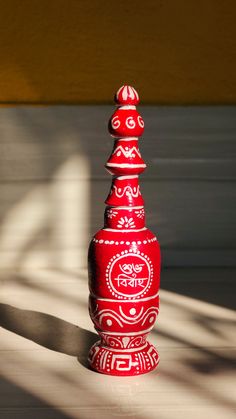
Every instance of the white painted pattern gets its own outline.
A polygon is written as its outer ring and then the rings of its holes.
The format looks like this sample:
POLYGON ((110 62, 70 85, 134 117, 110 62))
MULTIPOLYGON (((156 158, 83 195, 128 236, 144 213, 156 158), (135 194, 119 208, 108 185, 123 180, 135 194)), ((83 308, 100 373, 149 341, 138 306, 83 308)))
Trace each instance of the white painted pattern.
POLYGON ((151 346, 148 351, 147 354, 149 356, 152 366, 156 365, 158 363, 159 359, 158 353, 157 353, 156 349, 152 346, 151 346))
POLYGON ((139 363, 135 362, 132 362, 132 358, 131 355, 127 354, 119 354, 117 355, 113 355, 111 365, 111 369, 114 370, 114 369, 118 371, 130 371, 132 367, 132 366, 136 366, 139 363))
POLYGON ((125 85, 121 86, 118 90, 116 94, 116 99, 118 99, 119 94, 124 87, 124 86, 125 85))
POLYGON ((143 326, 147 323, 147 324, 152 325, 155 323, 159 311, 158 307, 154 306, 149 307, 144 313, 144 307, 141 307, 140 311, 137 315, 129 316, 125 315, 121 306, 118 307, 119 313, 111 309, 105 309, 98 311, 98 305, 95 311, 91 315, 94 320, 97 320, 101 326, 104 320, 107 326, 113 326, 113 321, 118 324, 122 328, 127 324, 131 325, 135 325, 139 323, 143 326), (112 321, 108 322, 111 318, 112 321))
POLYGON ((126 158, 135 158, 136 154, 137 155, 141 158, 141 155, 138 148, 134 146, 132 148, 126 147, 128 146, 124 147, 120 145, 114 150, 113 154, 115 154, 119 157, 122 153, 126 158))
POLYGON ((135 248, 122 251, 111 258, 106 269, 106 278, 107 286, 112 295, 120 299, 127 299, 131 300, 137 298, 141 298, 145 296, 151 287, 153 279, 153 267, 151 259, 145 254, 135 248))
POLYGON ((137 187, 133 187, 133 188, 129 185, 125 186, 124 188, 118 187, 115 185, 113 185, 113 187, 115 194, 118 198, 122 198, 125 194, 127 196, 131 196, 135 198, 136 198, 140 195, 141 195, 139 184, 137 187))
MULTIPOLYGON (((136 127, 136 123, 133 117, 134 116, 130 116, 125 120, 125 124, 128 129, 133 129, 136 127)), ((118 115, 117 115, 112 118, 111 123, 112 128, 115 130, 119 128, 121 124, 121 122, 118 115)), ((138 125, 143 128, 144 127, 144 123, 142 117, 139 115, 137 119, 138 125)))
POLYGON ((114 163, 106 163, 106 166, 111 167, 129 168, 137 168, 142 167, 146 168, 146 164, 137 164, 121 163, 122 164, 114 163))
POLYGON ((119 213, 118 212, 112 209, 107 209, 106 212, 107 217, 111 219, 117 217, 115 216, 119 213))
POLYGON ((142 206, 137 206, 130 208, 132 207, 126 206, 120 206, 118 207, 112 207, 110 208, 115 208, 117 210, 133 210, 144 209, 144 207, 142 206))
MULTIPOLYGON (((135 339, 131 340, 126 335, 122 339, 121 337, 113 338, 109 341, 108 337, 104 342, 105 346, 96 346, 99 344, 96 344, 91 348, 89 356, 89 361, 94 365, 97 370, 102 372, 119 371, 129 371, 134 368, 136 374, 140 374, 142 371, 146 371, 153 369, 158 363, 159 357, 156 349, 146 341, 145 337, 138 340, 135 344, 135 339), (145 342, 142 346, 141 342, 145 342)), ((103 334, 100 335, 104 338, 103 334)))
MULTIPOLYGON (((125 120, 125 124, 128 129, 133 129, 136 127, 136 123, 133 117, 134 116, 130 116, 125 120)), ((112 118, 111 123, 113 129, 117 129, 120 127, 121 123, 121 122, 118 115, 117 115, 112 118)), ((137 121, 138 125, 142 128, 144 128, 144 123, 143 118, 139 115, 138 114, 137 121)))
POLYGON ((112 348, 129 349, 135 348, 137 347, 139 348, 144 346, 145 348, 146 342, 146 336, 118 336, 116 337, 108 335, 101 333, 102 338, 108 347, 112 348))
POLYGON ((131 116, 127 118, 125 122, 125 125, 128 127, 126 128, 133 129, 134 129, 136 125, 136 123, 133 118, 132 116, 131 116))
POLYGON ((123 317, 124 318, 133 323, 135 320, 135 322, 139 320, 143 313, 144 308, 142 306, 139 313, 137 316, 135 316, 136 312, 136 309, 135 308, 131 308, 130 311, 131 316, 127 316, 123 311, 122 306, 119 306, 119 310, 123 317))
POLYGON ((117 179, 120 180, 134 179, 140 177, 137 175, 125 175, 127 176, 120 175, 122 176, 118 176, 117 179))
MULTIPOLYGON (((147 329, 137 332, 127 332, 123 334, 122 332, 111 332, 113 331, 105 332, 101 332, 104 334, 111 336, 134 336, 145 335, 147 334, 152 330, 153 326, 147 329)), ((122 303, 123 305, 123 300, 122 303)))
POLYGON ((131 99, 135 99, 135 95, 134 90, 132 87, 128 86, 125 88, 127 88, 127 92, 129 97, 131 97, 131 99))
POLYGON ((145 213, 144 208, 143 208, 139 210, 135 210, 135 215, 136 213, 137 217, 143 219, 145 215, 145 213))
POLYGON ((119 127, 121 123, 119 119, 118 115, 114 117, 113 117, 111 121, 112 128, 115 129, 119 128, 119 127))
POLYGON ((106 368, 106 364, 107 358, 109 354, 109 352, 108 351, 104 351, 101 356, 100 361, 100 366, 103 370, 104 369, 106 368))
POLYGON ((123 216, 125 217, 121 217, 118 222, 117 226, 119 229, 123 228, 123 227, 132 229, 136 227, 134 221, 132 217, 128 218, 127 216, 123 216))
POLYGON ((144 123, 143 118, 139 115, 137 119, 138 121, 139 126, 142 128, 144 128, 144 123))
POLYGON ((118 99, 120 93, 121 93, 122 99, 126 101, 128 98, 129 96, 133 101, 133 99, 137 98, 135 99, 139 100, 139 96, 137 92, 133 87, 125 85, 124 85, 117 91, 116 95, 116 99, 118 99))
POLYGON ((149 286, 151 275, 150 270, 149 261, 144 259, 141 255, 133 254, 121 254, 121 255, 111 258, 112 264, 111 262, 110 270, 108 267, 108 273, 109 283, 114 293, 119 295, 126 296, 137 296, 143 293, 146 289, 150 288, 149 286), (137 260, 131 264, 130 260, 131 256, 137 260), (138 292, 136 291, 138 287, 138 292), (143 270, 145 271, 143 274, 143 270))
MULTIPOLYGON (((99 239, 93 238, 93 242, 101 244, 109 245, 113 245, 115 244, 119 245, 119 244, 123 245, 125 244, 129 245, 131 244, 135 245, 139 244, 138 245, 151 243, 157 241, 157 239, 158 238, 154 237, 151 239, 147 239, 140 241, 142 240, 127 242, 123 240, 120 241, 110 240, 99 239)), ((132 231, 126 231, 127 233, 132 231)), ((114 230, 117 231, 121 231, 119 230, 114 230)), ((104 229, 107 230, 109 229, 104 229)))
POLYGON ((154 324, 156 320, 157 316, 159 312, 159 309, 157 307, 153 306, 149 308, 146 310, 144 318, 142 320, 142 327, 148 320, 150 324, 154 324))
MULTIPOLYGON (((138 232, 148 230, 146 229, 148 228, 144 227, 139 229, 131 229, 133 230, 126 229, 120 229, 108 228, 104 228, 104 230, 109 231, 115 232, 119 232, 121 231, 125 233, 126 232, 138 232)), ((118 244, 117 240, 115 243, 116 244, 118 244)), ((127 241, 126 244, 128 244, 127 241)))
POLYGON ((134 105, 122 105, 124 106, 119 106, 119 109, 122 110, 135 110, 136 108, 136 106, 134 105))
MULTIPOLYGON (((115 299, 102 298, 94 295, 94 296, 97 300, 109 302, 115 302, 116 304, 117 300, 115 299)), ((149 301, 158 297, 159 295, 159 293, 157 293, 154 295, 149 297, 143 298, 142 297, 142 301, 149 301)), ((125 303, 130 303, 130 301, 128 300, 124 300, 123 299, 122 304, 125 303)), ((139 300, 132 299, 132 303, 139 302, 141 301, 139 300)))

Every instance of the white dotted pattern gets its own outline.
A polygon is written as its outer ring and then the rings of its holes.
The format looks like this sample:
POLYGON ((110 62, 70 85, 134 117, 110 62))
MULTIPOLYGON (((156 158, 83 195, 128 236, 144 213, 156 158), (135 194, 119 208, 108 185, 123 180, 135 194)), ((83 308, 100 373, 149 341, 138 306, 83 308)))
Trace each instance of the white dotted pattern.
POLYGON ((118 241, 110 240, 112 241, 106 240, 93 238, 93 240, 92 241, 96 243, 110 245, 116 244, 117 245, 121 244, 121 245, 125 244, 129 245, 131 244, 135 245, 138 244, 138 245, 151 243, 157 241, 157 238, 155 237, 151 239, 146 239, 142 241, 131 241, 133 242, 125 241, 118 241))

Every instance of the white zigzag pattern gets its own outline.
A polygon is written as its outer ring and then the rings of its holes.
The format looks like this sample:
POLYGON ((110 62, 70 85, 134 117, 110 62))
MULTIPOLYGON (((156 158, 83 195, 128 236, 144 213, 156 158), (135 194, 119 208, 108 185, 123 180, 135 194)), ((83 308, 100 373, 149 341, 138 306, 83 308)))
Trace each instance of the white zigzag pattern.
POLYGON ((117 156, 120 156, 122 154, 127 158, 135 157, 135 154, 139 156, 141 159, 141 155, 139 151, 136 147, 132 147, 131 149, 127 150, 125 150, 122 146, 118 146, 114 151, 113 154, 117 154, 117 156))

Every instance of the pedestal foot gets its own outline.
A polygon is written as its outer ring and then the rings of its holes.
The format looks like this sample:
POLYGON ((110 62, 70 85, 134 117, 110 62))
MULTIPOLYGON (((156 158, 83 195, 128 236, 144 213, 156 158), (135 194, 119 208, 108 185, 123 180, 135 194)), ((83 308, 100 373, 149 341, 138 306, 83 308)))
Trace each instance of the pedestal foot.
POLYGON ((158 365, 159 359, 158 353, 155 347, 148 342, 146 342, 144 346, 133 349, 129 349, 123 350, 115 349, 102 345, 101 341, 99 341, 94 344, 90 350, 88 360, 92 369, 100 373, 118 376, 130 376, 142 374, 152 371, 158 365))

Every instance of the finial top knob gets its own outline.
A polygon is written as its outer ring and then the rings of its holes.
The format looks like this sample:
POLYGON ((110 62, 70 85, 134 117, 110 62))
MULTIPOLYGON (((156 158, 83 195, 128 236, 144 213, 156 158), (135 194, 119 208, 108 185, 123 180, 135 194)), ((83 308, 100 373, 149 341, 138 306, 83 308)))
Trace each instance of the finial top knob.
POLYGON ((136 90, 132 87, 127 85, 123 85, 117 92, 115 96, 115 100, 116 104, 121 106, 126 105, 137 105, 139 102, 139 96, 136 90))

